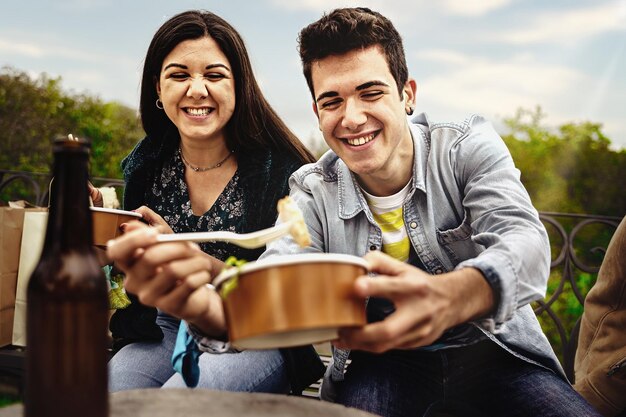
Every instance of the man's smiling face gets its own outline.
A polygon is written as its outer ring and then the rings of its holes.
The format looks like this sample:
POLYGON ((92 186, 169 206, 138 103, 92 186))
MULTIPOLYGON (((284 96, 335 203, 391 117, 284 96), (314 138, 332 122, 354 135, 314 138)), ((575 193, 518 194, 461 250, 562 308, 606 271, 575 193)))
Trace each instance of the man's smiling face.
POLYGON ((356 50, 340 55, 332 55, 313 63, 311 73, 315 97, 314 108, 319 120, 320 129, 328 146, 346 163, 350 170, 356 174, 361 184, 370 191, 380 190, 382 184, 391 182, 395 189, 395 182, 409 181, 406 177, 407 167, 412 164, 413 146, 406 116, 407 101, 414 102, 415 83, 410 79, 403 88, 403 97, 400 97, 396 83, 389 69, 386 59, 379 46, 373 46, 368 48, 356 50))

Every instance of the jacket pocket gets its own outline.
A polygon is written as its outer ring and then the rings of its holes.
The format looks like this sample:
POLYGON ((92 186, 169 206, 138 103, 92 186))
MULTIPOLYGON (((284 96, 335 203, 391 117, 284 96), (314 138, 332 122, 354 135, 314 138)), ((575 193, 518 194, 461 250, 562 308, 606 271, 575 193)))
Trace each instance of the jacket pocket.
POLYGON ((471 239, 473 230, 467 218, 465 216, 461 225, 452 229, 444 230, 437 229, 437 239, 443 249, 456 266, 462 259, 467 259, 473 257, 477 254, 476 246, 471 239))
POLYGON ((615 378, 624 379, 626 380, 626 357, 625 357, 620 360, 614 364, 610 366, 608 372, 607 371, 607 376, 615 378))

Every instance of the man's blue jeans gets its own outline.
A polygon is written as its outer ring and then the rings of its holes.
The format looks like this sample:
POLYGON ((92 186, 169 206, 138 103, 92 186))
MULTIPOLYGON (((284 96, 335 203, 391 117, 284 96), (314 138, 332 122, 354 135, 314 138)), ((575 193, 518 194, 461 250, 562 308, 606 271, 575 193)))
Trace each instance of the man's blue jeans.
POLYGON ((443 410, 456 416, 528 416, 560 416, 567 417, 600 416, 566 381, 549 370, 533 365, 515 357, 491 341, 484 341, 470 346, 429 352, 416 350, 392 351, 379 355, 360 352, 351 352, 352 363, 348 367, 344 381, 338 384, 338 403, 388 417, 425 416, 434 415, 436 411, 443 410))

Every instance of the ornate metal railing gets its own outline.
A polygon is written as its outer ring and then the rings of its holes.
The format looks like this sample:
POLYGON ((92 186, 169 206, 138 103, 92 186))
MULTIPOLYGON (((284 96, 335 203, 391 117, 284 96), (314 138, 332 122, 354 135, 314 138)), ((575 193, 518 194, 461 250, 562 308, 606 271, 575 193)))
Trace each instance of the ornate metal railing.
MULTIPOLYGON (((0 169, 0 198, 5 201, 24 200, 36 206, 44 206, 48 205, 49 185, 51 177, 49 173, 40 173, 21 171, 4 170, 0 169)), ((112 186, 121 190, 124 185, 124 181, 119 179, 95 177, 90 180, 96 186, 112 186)))
POLYGON ((578 332, 586 294, 594 283, 609 242, 621 219, 620 217, 579 214, 571 214, 547 212, 541 212, 540 217, 549 232, 552 251, 551 273, 548 284, 548 292, 545 299, 534 304, 534 310, 563 365, 565 372, 572 382, 574 381, 574 360, 578 339, 578 332))
MULTIPOLYGON (((583 310, 584 298, 588 290, 592 286, 610 239, 621 219, 617 217, 577 214, 541 212, 540 217, 549 232, 552 249, 551 273, 548 284, 548 293, 544 300, 534 303, 533 307, 555 351, 562 362, 568 376, 573 382, 573 364, 577 341, 579 320, 583 310)), ((40 206, 47 204, 49 178, 48 174, 17 171, 0 170, 0 199, 23 199, 40 206)), ((121 190, 124 185, 122 180, 106 178, 92 178, 93 183, 97 186, 113 186, 121 190)))

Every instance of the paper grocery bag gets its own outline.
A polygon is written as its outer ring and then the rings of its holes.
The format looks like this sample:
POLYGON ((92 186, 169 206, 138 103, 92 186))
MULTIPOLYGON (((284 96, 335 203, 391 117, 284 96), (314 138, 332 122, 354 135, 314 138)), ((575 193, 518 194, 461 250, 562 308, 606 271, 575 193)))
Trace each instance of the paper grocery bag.
POLYGON ((46 209, 26 209, 24 213, 22 234, 20 244, 19 261, 15 299, 15 306, 12 336, 12 344, 18 346, 26 346, 26 301, 28 280, 40 258, 46 231, 48 213, 46 209))
POLYGON ((0 346, 11 344, 12 336, 15 302, 17 276, 24 210, 7 207, 0 207, 0 316, 0 346))
POLYGON ((10 202, 10 207, 0 207, 0 346, 5 346, 12 343, 16 290, 21 243, 23 230, 24 214, 28 211, 45 211, 48 209, 42 208, 24 208, 24 204, 10 202))

